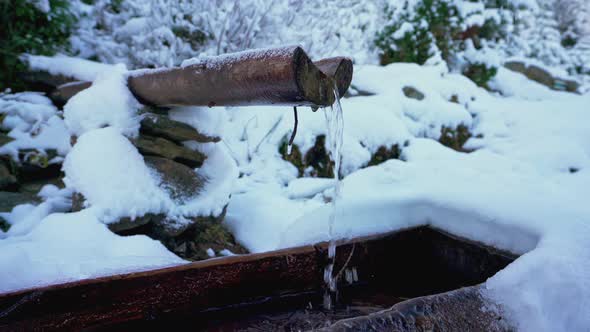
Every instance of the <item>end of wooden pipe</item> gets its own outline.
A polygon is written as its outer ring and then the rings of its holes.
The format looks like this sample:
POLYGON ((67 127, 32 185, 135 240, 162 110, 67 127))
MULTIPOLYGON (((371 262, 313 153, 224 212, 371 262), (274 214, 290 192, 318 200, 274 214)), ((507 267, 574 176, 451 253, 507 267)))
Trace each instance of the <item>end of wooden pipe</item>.
POLYGON ((322 72, 331 77, 335 80, 338 88, 339 95, 340 97, 344 96, 350 85, 352 80, 353 72, 353 64, 351 59, 346 57, 333 57, 324 59, 314 62, 314 63, 322 72))
POLYGON ((336 84, 333 78, 327 75, 318 68, 301 48, 297 47, 294 54, 294 63, 295 81, 302 97, 302 104, 318 106, 328 106, 333 104, 335 100, 333 89, 335 88, 336 84))

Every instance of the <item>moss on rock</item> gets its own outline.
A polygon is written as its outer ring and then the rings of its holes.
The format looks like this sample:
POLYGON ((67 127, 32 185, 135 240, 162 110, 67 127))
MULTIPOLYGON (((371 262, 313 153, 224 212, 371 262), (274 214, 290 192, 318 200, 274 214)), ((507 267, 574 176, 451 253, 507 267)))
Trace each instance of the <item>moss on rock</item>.
POLYGON ((329 154, 326 148, 326 136, 324 135, 317 136, 313 147, 303 155, 297 145, 293 145, 291 155, 288 154, 288 140, 285 138, 279 147, 279 152, 282 156, 284 160, 291 162, 299 171, 299 177, 303 176, 325 178, 334 178, 334 163, 330 158, 329 154))
MULTIPOLYGON (((172 252, 185 259, 193 261, 203 260, 210 258, 207 251, 210 247, 216 254, 225 249, 237 254, 244 254, 249 252, 245 248, 237 243, 234 237, 222 222, 225 215, 225 209, 220 216, 214 217, 213 216, 188 218, 192 223, 184 228, 177 234, 170 233, 169 229, 165 227, 163 223, 167 218, 162 215, 151 215, 141 221, 148 221, 135 227, 115 232, 120 235, 132 235, 143 234, 159 241, 172 252)), ((174 222, 169 219, 168 222, 174 222)))
POLYGON ((0 230, 4 232, 7 232, 10 228, 11 226, 12 225, 8 223, 4 218, 0 216, 0 230))
POLYGON ((367 165, 368 166, 374 166, 382 163, 388 160, 393 159, 399 159, 401 154, 401 150, 398 144, 395 144, 388 148, 385 146, 380 146, 377 150, 371 157, 371 159, 367 165))
POLYGON ((439 141, 442 144, 450 148, 460 152, 470 152, 462 147, 472 135, 469 130, 467 126, 461 124, 456 128, 452 128, 443 126, 441 129, 441 135, 439 141))

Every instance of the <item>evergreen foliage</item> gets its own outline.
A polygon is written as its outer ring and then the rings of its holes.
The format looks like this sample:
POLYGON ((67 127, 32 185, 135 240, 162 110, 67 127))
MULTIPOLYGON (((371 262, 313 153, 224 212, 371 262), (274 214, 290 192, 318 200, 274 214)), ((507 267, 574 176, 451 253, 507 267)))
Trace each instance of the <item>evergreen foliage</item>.
POLYGON ((451 1, 443 0, 421 0, 411 9, 412 3, 406 0, 402 6, 387 9, 390 22, 377 35, 375 42, 376 46, 381 50, 381 63, 385 65, 394 62, 412 62, 420 64, 424 64, 429 58, 435 54, 436 48, 440 51, 443 59, 448 60, 452 54, 456 51, 458 46, 455 42, 461 30, 460 26, 462 22, 457 8, 451 1))
POLYGON ((46 13, 30 2, 19 0, 14 1, 0 1, 0 91, 9 88, 18 90, 24 88, 24 84, 17 79, 18 72, 26 69, 19 58, 23 53, 39 55, 51 55, 68 45, 68 40, 75 22, 75 17, 69 9, 69 0, 49 0, 50 10, 46 13))

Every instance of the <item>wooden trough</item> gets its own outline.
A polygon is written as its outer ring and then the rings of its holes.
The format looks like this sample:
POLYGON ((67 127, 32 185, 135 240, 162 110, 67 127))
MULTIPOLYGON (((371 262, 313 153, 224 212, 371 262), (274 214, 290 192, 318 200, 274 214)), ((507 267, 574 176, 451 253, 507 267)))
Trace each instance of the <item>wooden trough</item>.
POLYGON ((459 330, 500 331, 507 329, 507 324, 498 313, 484 310, 485 301, 479 293, 478 285, 514 260, 516 256, 427 227, 420 227, 377 236, 353 239, 338 245, 335 271, 343 271, 339 280, 340 302, 349 305, 336 316, 331 316, 330 321, 312 322, 309 315, 329 315, 319 309, 324 286, 323 272, 327 262, 327 243, 257 254, 212 259, 164 269, 93 279, 0 295, 0 331, 29 330, 130 329, 139 327, 167 329, 189 325, 196 330, 227 331, 243 329, 276 330, 306 330, 324 327, 328 330, 447 331, 459 330), (307 315, 305 319, 294 319, 294 312, 307 315))

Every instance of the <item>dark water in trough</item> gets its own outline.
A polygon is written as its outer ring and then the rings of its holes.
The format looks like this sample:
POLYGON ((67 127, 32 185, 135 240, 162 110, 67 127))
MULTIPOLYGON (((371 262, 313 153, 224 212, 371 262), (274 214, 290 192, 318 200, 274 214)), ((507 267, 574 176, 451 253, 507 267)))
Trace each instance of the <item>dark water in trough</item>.
MULTIPOLYGON (((339 270, 348 261, 348 283, 343 274, 338 283, 338 301, 329 311, 323 307, 323 296, 326 285, 318 279, 312 289, 270 294, 247 303, 240 303, 222 307, 215 307, 194 311, 189 310, 179 314, 159 314, 108 328, 124 331, 142 328, 161 330, 222 331, 308 331, 326 327, 342 319, 363 316, 389 308, 395 304, 416 297, 439 293, 481 283, 514 260, 515 256, 425 227, 420 227, 384 236, 338 245, 335 270, 339 270)), ((326 256, 327 244, 317 254, 326 256)))

